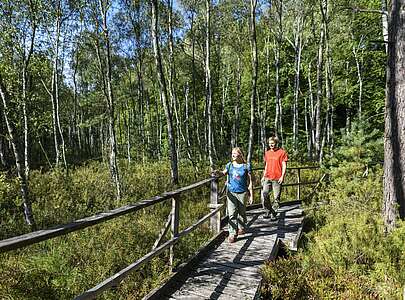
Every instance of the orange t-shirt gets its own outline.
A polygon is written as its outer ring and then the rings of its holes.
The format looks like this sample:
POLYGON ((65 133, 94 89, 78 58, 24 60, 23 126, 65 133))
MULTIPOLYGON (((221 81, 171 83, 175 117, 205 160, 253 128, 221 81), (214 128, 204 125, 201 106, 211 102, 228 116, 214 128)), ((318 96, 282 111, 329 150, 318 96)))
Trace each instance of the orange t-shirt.
POLYGON ((283 149, 279 148, 278 149, 274 151, 270 150, 266 151, 264 157, 264 161, 267 165, 267 169, 265 175, 263 176, 271 180, 278 180, 282 175, 282 162, 287 162, 288 160, 288 155, 283 149))

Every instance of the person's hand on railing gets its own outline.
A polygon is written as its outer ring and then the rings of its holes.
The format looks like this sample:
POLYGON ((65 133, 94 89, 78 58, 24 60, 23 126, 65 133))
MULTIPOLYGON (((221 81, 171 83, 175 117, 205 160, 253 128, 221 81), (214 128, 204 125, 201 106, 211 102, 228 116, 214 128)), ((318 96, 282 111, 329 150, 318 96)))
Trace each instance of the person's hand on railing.
POLYGON ((253 193, 252 195, 249 191, 248 194, 249 194, 248 197, 248 204, 251 205, 253 204, 253 193))
POLYGON ((211 172, 211 176, 214 176, 219 177, 224 176, 224 173, 222 171, 218 170, 214 170, 211 172))
POLYGON ((251 205, 253 202, 253 189, 252 184, 250 184, 247 191, 248 200, 248 204, 251 205))

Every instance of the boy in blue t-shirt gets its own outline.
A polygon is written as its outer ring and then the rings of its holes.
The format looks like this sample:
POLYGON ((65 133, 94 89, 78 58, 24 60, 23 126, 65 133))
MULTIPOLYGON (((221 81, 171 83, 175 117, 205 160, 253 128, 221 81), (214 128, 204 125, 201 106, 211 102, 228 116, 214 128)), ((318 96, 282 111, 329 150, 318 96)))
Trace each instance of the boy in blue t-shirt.
POLYGON ((229 219, 229 242, 232 243, 236 241, 238 235, 242 235, 245 234, 246 225, 247 221, 246 216, 246 208, 244 202, 245 196, 247 192, 249 196, 249 204, 253 203, 252 172, 251 165, 246 163, 242 152, 240 148, 234 148, 232 151, 232 161, 228 163, 223 171, 216 171, 214 175, 228 175, 227 184, 228 187, 227 192, 227 204, 229 219))

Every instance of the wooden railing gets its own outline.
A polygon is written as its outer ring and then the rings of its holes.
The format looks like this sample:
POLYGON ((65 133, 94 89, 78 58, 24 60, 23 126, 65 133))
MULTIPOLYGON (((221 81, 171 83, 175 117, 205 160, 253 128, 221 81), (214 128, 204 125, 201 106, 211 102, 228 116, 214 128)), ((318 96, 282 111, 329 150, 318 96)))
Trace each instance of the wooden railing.
MULTIPOLYGON (((297 200, 301 200, 301 186, 304 185, 308 185, 317 184, 320 180, 320 179, 315 181, 303 182, 301 180, 301 170, 319 169, 319 166, 302 166, 300 167, 287 167, 287 171, 288 171, 292 170, 297 172, 297 182, 295 183, 285 183, 284 182, 283 187, 297 186, 297 200)), ((262 166, 261 168, 257 168, 253 169, 254 171, 263 170, 265 169, 262 166)), ((260 186, 258 186, 253 188, 255 190, 263 188, 260 186)))
MULTIPOLYGON (((136 212, 147 207, 169 200, 172 200, 172 208, 165 225, 153 246, 152 250, 144 256, 114 275, 78 296, 74 299, 93 299, 98 295, 109 288, 115 286, 131 273, 137 270, 152 259, 164 251, 170 248, 170 266, 173 266, 174 252, 174 246, 180 239, 193 231, 200 225, 209 220, 210 220, 210 229, 215 235, 221 232, 221 210, 224 206, 218 202, 226 195, 219 193, 219 183, 220 177, 213 177, 200 181, 173 191, 167 192, 149 199, 115 209, 92 216, 77 220, 71 223, 57 226, 49 229, 41 230, 11 238, 0 241, 0 253, 17 249, 31 245, 89 227, 127 214, 136 212), (179 233, 179 223, 180 219, 179 214, 181 195, 187 192, 206 185, 210 185, 210 194, 209 213, 187 228, 179 233), (171 239, 163 243, 163 237, 169 232, 169 228, 171 233, 171 239)), ((315 169, 319 167, 294 167, 287 170, 298 170, 297 179, 297 183, 283 185, 285 186, 298 186, 297 196, 300 200, 300 185, 319 183, 317 182, 301 182, 301 176, 300 171, 304 169, 315 169)), ((259 189, 262 187, 258 186, 253 189, 259 189)), ((254 170, 261 170, 264 168, 260 168, 254 170)))

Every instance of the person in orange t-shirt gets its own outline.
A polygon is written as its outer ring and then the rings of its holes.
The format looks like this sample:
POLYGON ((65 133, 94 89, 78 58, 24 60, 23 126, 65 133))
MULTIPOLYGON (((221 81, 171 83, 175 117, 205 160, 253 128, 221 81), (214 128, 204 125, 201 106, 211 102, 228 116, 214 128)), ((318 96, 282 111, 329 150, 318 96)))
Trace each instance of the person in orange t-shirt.
POLYGON ((276 212, 278 208, 281 194, 281 189, 283 181, 285 176, 288 158, 286 151, 281 148, 278 148, 278 137, 270 137, 268 140, 269 150, 266 151, 264 157, 265 166, 262 179, 261 181, 262 185, 262 206, 267 212, 264 216, 264 218, 270 218, 274 221, 276 218, 276 212), (270 191, 270 186, 273 191, 274 201, 272 206, 269 195, 270 191))

